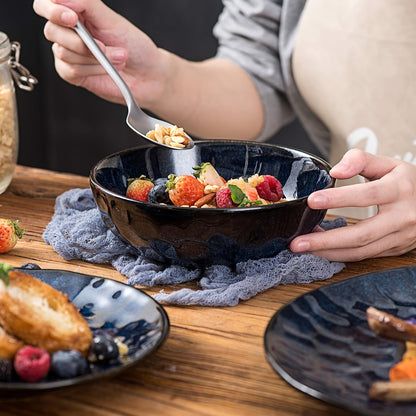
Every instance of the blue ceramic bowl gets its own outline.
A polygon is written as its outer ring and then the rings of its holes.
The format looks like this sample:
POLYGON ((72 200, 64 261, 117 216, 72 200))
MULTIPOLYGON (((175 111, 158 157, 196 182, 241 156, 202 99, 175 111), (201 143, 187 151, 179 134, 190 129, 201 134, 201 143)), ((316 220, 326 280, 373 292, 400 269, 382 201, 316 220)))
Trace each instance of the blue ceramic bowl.
POLYGON ((250 142, 213 140, 215 141, 198 141, 193 149, 181 151, 150 145, 125 150, 102 159, 91 170, 90 183, 94 196, 103 218, 110 229, 137 248, 151 247, 168 261, 188 265, 231 264, 241 261, 272 256, 284 249, 295 236, 311 232, 316 225, 320 223, 326 214, 326 210, 310 210, 307 205, 307 196, 317 190, 333 187, 335 182, 329 175, 330 165, 318 157, 301 151, 273 145, 250 142), (257 174, 267 174, 276 176, 283 185, 284 196, 290 201, 265 206, 225 209, 215 209, 179 207, 136 201, 125 196, 129 178, 144 175, 150 178, 166 177, 170 174, 193 174, 193 167, 204 162, 211 162, 219 173, 226 179, 257 174))

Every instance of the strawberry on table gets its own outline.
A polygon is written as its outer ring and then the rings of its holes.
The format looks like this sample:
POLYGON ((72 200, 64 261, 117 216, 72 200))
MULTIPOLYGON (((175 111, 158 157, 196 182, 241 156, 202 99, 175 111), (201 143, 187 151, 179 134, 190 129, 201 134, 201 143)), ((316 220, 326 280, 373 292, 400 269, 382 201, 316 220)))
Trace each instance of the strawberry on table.
POLYGON ((22 238, 24 230, 18 226, 18 221, 11 221, 10 219, 0 218, 0 253, 5 253, 9 251, 17 244, 18 240, 22 238))
POLYGON ((193 176, 189 175, 182 175, 176 176, 172 174, 168 176, 168 182, 165 184, 169 191, 169 197, 172 203, 176 206, 192 206, 196 201, 204 196, 204 190, 205 186, 197 179, 193 176))
POLYGON ((129 184, 126 191, 126 197, 140 201, 148 202, 148 196, 150 191, 154 186, 153 182, 144 175, 142 175, 138 178, 129 179, 129 184))
POLYGON ((212 164, 208 162, 205 162, 198 166, 192 168, 195 170, 194 176, 198 179, 205 185, 219 186, 219 187, 223 186, 226 182, 218 173, 212 164))

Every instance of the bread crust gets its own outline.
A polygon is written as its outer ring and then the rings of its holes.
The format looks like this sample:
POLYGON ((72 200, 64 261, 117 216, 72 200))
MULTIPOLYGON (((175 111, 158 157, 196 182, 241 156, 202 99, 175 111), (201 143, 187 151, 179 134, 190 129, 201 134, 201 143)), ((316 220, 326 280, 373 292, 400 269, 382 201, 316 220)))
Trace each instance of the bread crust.
POLYGON ((12 269, 9 273, 9 284, 0 283, 0 324, 7 333, 17 338, 26 344, 43 348, 51 353, 65 349, 74 349, 79 351, 86 357, 92 340, 91 331, 87 323, 77 309, 69 300, 67 295, 55 289, 49 285, 25 273, 12 269))
POLYGON ((15 355, 19 349, 23 347, 24 345, 22 341, 17 339, 8 333, 0 326, 0 359, 12 360, 15 355))

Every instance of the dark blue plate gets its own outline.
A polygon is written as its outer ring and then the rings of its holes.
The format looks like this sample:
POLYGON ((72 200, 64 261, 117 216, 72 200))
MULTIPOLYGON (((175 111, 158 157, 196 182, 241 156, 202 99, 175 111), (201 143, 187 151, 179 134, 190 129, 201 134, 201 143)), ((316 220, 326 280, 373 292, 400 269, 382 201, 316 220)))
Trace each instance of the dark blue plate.
POLYGON ((267 359, 278 374, 291 385, 305 393, 327 402, 365 415, 384 416, 412 416, 416 414, 416 402, 398 404, 368 400, 368 389, 375 380, 388 380, 389 369, 400 360, 405 349, 403 343, 391 341, 376 335, 368 326, 366 316, 366 308, 372 306, 404 319, 416 317, 416 267, 412 266, 366 274, 361 276, 328 285, 300 296, 281 308, 271 319, 265 332, 264 342, 267 359))
POLYGON ((154 351, 164 342, 168 335, 170 326, 169 319, 163 307, 147 294, 131 286, 109 279, 61 270, 44 270, 40 269, 30 270, 19 269, 26 272, 64 293, 68 294, 69 298, 80 311, 87 321, 92 330, 104 330, 120 338, 122 342, 128 346, 128 354, 120 357, 117 361, 105 364, 95 364, 90 366, 90 373, 72 379, 54 379, 49 376, 44 380, 34 383, 28 383, 15 380, 8 382, 0 382, 0 397, 7 398, 14 394, 26 394, 69 386, 97 380, 103 377, 112 376, 137 363, 154 351))

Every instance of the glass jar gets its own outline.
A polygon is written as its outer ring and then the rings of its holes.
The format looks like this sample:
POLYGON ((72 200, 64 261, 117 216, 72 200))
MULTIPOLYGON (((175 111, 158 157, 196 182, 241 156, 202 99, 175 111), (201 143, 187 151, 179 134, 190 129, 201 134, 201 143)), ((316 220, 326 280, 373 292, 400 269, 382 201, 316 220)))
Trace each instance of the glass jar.
POLYGON ((21 89, 28 90, 32 90, 37 81, 19 62, 20 54, 20 44, 17 42, 11 42, 5 33, 0 32, 0 194, 6 190, 12 179, 17 160, 18 152, 18 120, 14 80, 21 89))

